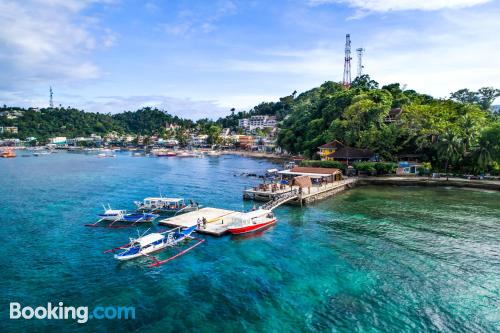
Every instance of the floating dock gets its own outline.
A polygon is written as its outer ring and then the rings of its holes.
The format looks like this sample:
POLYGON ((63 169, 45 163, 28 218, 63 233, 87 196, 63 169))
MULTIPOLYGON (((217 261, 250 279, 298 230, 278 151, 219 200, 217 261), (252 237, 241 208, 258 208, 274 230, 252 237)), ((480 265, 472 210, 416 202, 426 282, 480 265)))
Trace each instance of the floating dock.
POLYGON ((197 232, 216 236, 220 236, 227 232, 229 225, 224 222, 224 218, 238 212, 230 210, 208 207, 205 207, 195 211, 182 214, 161 220, 157 223, 172 227, 190 227, 196 225, 198 220, 202 220, 204 217, 207 221, 206 228, 200 227, 197 232))

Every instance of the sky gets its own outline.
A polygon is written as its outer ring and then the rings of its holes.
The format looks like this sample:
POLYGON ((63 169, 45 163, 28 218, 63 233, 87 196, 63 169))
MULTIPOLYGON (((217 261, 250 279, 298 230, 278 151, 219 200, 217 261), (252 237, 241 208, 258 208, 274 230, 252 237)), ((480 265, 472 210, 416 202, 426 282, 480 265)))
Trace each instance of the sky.
POLYGON ((409 89, 439 97, 448 97, 449 93, 462 88, 477 89, 484 86, 500 87, 500 0, 494 0, 295 0, 246 0, 135 1, 119 0, 28 0, 22 1, 0 0, 0 105, 46 107, 49 102, 49 86, 53 88, 55 105, 70 106, 93 112, 116 113, 148 106, 157 107, 179 116, 192 119, 221 117, 230 113, 230 109, 247 110, 263 101, 274 101, 296 90, 300 93, 328 81, 341 81, 343 72, 345 33, 351 34, 353 54, 352 66, 353 78, 356 74, 356 48, 364 48, 364 72, 383 85, 399 81, 409 89))

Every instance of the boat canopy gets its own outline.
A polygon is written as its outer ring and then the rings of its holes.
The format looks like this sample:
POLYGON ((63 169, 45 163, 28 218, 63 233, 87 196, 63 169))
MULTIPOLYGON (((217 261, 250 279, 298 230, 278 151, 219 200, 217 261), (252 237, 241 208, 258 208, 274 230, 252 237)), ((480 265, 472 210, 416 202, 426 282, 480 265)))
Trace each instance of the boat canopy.
POLYGON ((152 233, 150 234, 149 234, 140 238, 136 239, 135 242, 140 244, 141 247, 148 245, 155 242, 163 239, 165 237, 161 234, 159 233, 152 233))
POLYGON ((261 217, 271 213, 272 215, 272 211, 270 210, 259 209, 259 210, 252 211, 245 213, 241 213, 231 214, 230 216, 233 220, 234 221, 247 221, 251 220, 255 218, 261 217))
POLYGON ((159 202, 163 202, 176 203, 181 202, 185 199, 179 198, 174 198, 156 197, 149 197, 144 199, 145 203, 147 201, 151 202, 155 201, 156 202, 161 201, 159 202))

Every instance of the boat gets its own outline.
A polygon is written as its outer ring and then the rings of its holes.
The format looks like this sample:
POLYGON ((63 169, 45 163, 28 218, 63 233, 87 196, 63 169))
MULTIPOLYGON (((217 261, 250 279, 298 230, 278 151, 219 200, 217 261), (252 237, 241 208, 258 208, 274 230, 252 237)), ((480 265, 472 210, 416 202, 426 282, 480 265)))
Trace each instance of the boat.
POLYGON ((254 211, 244 213, 240 213, 236 214, 230 216, 228 232, 232 234, 241 234, 253 232, 269 227, 275 224, 277 220, 272 211, 263 209, 259 209, 254 211))
POLYGON ((115 157, 117 156, 113 154, 99 153, 98 155, 97 153, 97 158, 110 158, 115 157))
POLYGON ((87 224, 84 226, 93 227, 97 227, 101 226, 103 227, 118 228, 129 227, 134 225, 138 223, 150 223, 160 215, 150 213, 140 212, 130 212, 126 210, 118 210, 112 209, 108 204, 108 207, 104 207, 104 213, 98 215, 100 219, 92 224, 87 224), (114 222, 125 222, 132 224, 129 226, 114 226, 114 222), (104 225, 100 222, 112 222, 108 225, 104 225))
POLYGON ((11 149, 7 149, 3 151, 2 151, 0 155, 3 158, 14 158, 16 157, 16 153, 11 149))
POLYGON ((42 156, 49 155, 52 153, 48 151, 43 151, 41 152, 36 152, 32 154, 35 156, 42 156))
POLYGON ((144 256, 153 260, 153 263, 148 266, 151 267, 155 267, 166 263, 186 253, 205 241, 201 238, 197 243, 182 251, 164 260, 159 260, 150 254, 176 245, 185 240, 196 239, 190 235, 196 230, 196 225, 183 230, 179 227, 162 232, 155 232, 134 239, 130 239, 129 243, 103 252, 108 253, 116 252, 121 250, 121 252, 114 254, 114 258, 120 261, 124 261, 133 259, 144 256))
POLYGON ((199 205, 191 199, 189 204, 186 204, 184 199, 180 198, 154 197, 148 197, 143 199, 143 201, 135 201, 134 203, 136 206, 138 211, 151 212, 176 213, 181 213, 193 211, 198 210, 199 205))
POLYGON ((219 152, 215 151, 211 150, 213 151, 208 151, 207 154, 209 156, 219 156, 220 154, 219 152))

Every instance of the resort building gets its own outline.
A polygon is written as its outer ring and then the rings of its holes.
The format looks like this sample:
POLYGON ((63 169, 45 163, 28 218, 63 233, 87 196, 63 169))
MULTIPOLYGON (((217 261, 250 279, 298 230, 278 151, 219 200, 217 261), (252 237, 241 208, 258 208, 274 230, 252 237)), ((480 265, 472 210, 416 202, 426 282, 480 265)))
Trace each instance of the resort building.
POLYGON ((260 115, 256 115, 246 119, 240 119, 239 122, 239 127, 242 128, 249 130, 261 129, 268 128, 272 128, 276 127, 277 123, 276 118, 275 116, 260 115))
POLYGON ((360 148, 350 147, 345 145, 337 140, 332 141, 319 147, 319 154, 322 161, 339 161, 348 165, 353 162, 364 161, 376 161, 377 157, 372 150, 360 148))
POLYGON ((319 151, 318 153, 322 161, 329 160, 333 160, 333 158, 331 158, 331 154, 335 152, 339 148, 344 146, 340 141, 336 140, 333 141, 325 144, 319 147, 318 146, 319 151))

